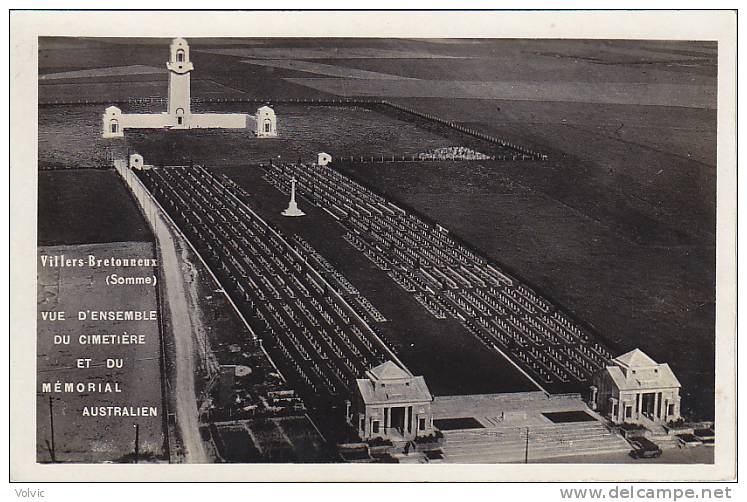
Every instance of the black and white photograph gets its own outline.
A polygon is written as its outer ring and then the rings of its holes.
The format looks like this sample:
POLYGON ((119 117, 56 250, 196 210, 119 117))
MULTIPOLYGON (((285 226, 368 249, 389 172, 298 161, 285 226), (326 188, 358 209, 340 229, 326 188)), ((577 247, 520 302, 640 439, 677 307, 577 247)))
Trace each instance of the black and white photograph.
MULTIPOLYGON (((469 33, 469 20, 489 16, 495 31, 473 36, 398 36, 336 35, 347 13, 308 13, 308 24, 329 20, 326 37, 281 12, 243 13, 243 33, 214 24, 210 36, 168 20, 127 36, 121 25, 144 13, 109 12, 113 34, 50 30, 34 37, 35 157, 17 169, 33 178, 35 197, 11 217, 34 240, 24 251, 32 262, 35 309, 23 336, 32 344, 26 431, 34 463, 48 473, 69 465, 177 464, 355 465, 359 473, 389 463, 390 469, 531 464, 542 473, 580 464, 666 480, 672 469, 690 465, 709 478, 720 450, 733 465, 735 426, 735 277, 716 268, 725 203, 737 204, 732 185, 721 200, 720 182, 736 177, 735 142, 724 157, 721 124, 724 82, 734 94, 734 49, 683 25, 677 36, 531 36, 505 36, 495 21, 511 13, 468 13, 453 17, 457 32, 469 33), (270 27, 285 21, 297 26, 297 35, 280 36, 270 27), (717 286, 727 288, 726 303, 717 302, 717 286)), ((670 13, 673 25, 688 13, 670 13)), ((735 16, 717 19, 734 28, 735 16)))

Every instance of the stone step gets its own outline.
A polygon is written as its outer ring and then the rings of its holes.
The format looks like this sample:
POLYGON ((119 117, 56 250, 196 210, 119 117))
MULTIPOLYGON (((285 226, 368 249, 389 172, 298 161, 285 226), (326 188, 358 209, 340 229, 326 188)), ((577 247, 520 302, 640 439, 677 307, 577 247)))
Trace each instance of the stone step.
MULTIPOLYGON (((587 444, 628 444, 613 438, 602 439, 598 438, 578 438, 573 440, 561 440, 538 442, 530 442, 528 447, 536 449, 556 447, 574 447, 587 444)), ((526 445, 526 441, 516 441, 512 442, 504 442, 488 444, 484 443, 460 444, 451 445, 447 444, 442 445, 445 451, 474 451, 482 449, 511 449, 513 448, 524 449, 526 445)))
MULTIPOLYGON (((444 437, 450 438, 487 436, 490 435, 498 437, 517 436, 523 436, 527 433, 525 428, 512 428, 508 429, 487 428, 483 429, 476 429, 461 431, 454 433, 444 433, 444 437)), ((568 428, 562 429, 558 428, 546 429, 529 429, 529 434, 538 436, 547 435, 580 433, 578 432, 589 433, 604 433, 610 431, 605 427, 602 426, 598 427, 576 428, 568 428)))
MULTIPOLYGON (((529 456, 533 458, 544 458, 558 456, 580 455, 605 452, 627 452, 632 449, 627 445, 588 445, 585 447, 565 447, 561 448, 529 449, 529 456)), ((464 458, 480 458, 488 456, 494 456, 506 458, 524 457, 526 449, 522 448, 515 449, 501 449, 470 451, 460 451, 456 452, 448 451, 444 451, 444 457, 451 459, 464 458)))
MULTIPOLYGON (((620 436, 611 432, 600 422, 587 422, 585 423, 549 424, 529 428, 529 457, 536 460, 563 456, 584 454, 621 452, 630 451, 630 445, 620 436)), ((523 462, 526 449, 526 429, 522 427, 497 427, 464 431, 444 431, 444 442, 442 449, 446 462, 465 463, 492 462, 523 462)))
POLYGON ((532 430, 538 430, 536 431, 547 430, 574 429, 605 428, 604 424, 597 421, 587 421, 585 422, 559 423, 550 423, 523 425, 506 425, 487 427, 479 427, 471 429, 465 429, 449 430, 441 431, 445 434, 457 434, 466 430, 503 430, 507 431, 514 430, 525 430, 527 426, 532 430))
MULTIPOLYGON (((610 445, 630 448, 629 444, 623 438, 612 436, 604 438, 595 437, 579 438, 572 440, 560 440, 536 442, 529 441, 529 448, 536 450, 563 447, 561 448, 576 447, 594 447, 595 445, 606 446, 610 445)), ((509 442, 470 443, 450 444, 445 443, 441 449, 448 452, 467 451, 508 449, 519 449, 523 451, 526 446, 526 441, 513 441, 509 442)))
POLYGON ((647 436, 647 438, 656 444, 661 448, 666 449, 680 447, 680 442, 678 438, 674 435, 663 434, 665 435, 655 435, 647 436))
MULTIPOLYGON (((526 431, 521 429, 504 430, 492 429, 480 429, 469 432, 464 432, 457 434, 444 434, 445 441, 450 442, 456 442, 463 441, 467 442, 482 441, 491 438, 498 440, 508 440, 512 438, 526 438, 526 431)), ((580 435, 586 436, 595 435, 607 436, 614 434, 604 427, 596 428, 548 430, 543 430, 539 431, 530 429, 529 436, 536 439, 541 438, 565 436, 570 437, 580 435)))
POLYGON ((424 454, 418 453, 411 453, 408 455, 399 453, 391 455, 398 463, 403 464, 423 464, 428 462, 424 454))
MULTIPOLYGON (((444 452, 444 461, 448 463, 499 463, 520 462, 524 462, 524 450, 511 452, 499 451, 482 454, 479 451, 471 454, 451 454, 444 452)), ((621 446, 599 447, 591 449, 569 449, 554 451, 547 451, 533 452, 530 448, 529 455, 529 462, 545 459, 556 458, 566 456, 573 456, 585 454, 595 454, 616 453, 629 451, 630 447, 626 445, 619 445, 621 446)))
MULTIPOLYGON (((589 446, 600 445, 619 445, 629 448, 628 444, 624 439, 612 437, 603 439, 595 437, 591 438, 581 438, 573 440, 561 440, 542 442, 533 442, 530 440, 529 449, 546 449, 555 447, 574 448, 589 445, 589 446)), ((519 449, 524 450, 526 446, 526 441, 517 441, 513 442, 476 443, 470 444, 451 444, 445 443, 442 448, 445 452, 472 451, 484 450, 511 449, 519 449)))

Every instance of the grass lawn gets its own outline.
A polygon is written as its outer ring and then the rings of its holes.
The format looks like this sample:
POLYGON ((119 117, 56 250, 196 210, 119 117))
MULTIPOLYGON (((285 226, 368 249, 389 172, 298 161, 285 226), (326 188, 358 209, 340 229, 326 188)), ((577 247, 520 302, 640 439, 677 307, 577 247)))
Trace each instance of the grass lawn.
POLYGON ((54 171, 39 171, 38 217, 38 245, 49 245, 118 242, 133 241, 152 241, 152 235, 132 197, 114 170, 58 170, 54 171))
POLYGON ((348 169, 360 180, 429 216, 523 278, 546 296, 575 314, 620 353, 639 346, 656 360, 669 362, 683 385, 683 406, 699 415, 712 414, 714 370, 714 248, 700 245, 667 246, 641 244, 627 238, 624 233, 517 181, 514 173, 526 164, 499 169, 496 163, 455 163, 432 164, 367 164, 348 169), (671 350, 685 343, 688 350, 671 350))

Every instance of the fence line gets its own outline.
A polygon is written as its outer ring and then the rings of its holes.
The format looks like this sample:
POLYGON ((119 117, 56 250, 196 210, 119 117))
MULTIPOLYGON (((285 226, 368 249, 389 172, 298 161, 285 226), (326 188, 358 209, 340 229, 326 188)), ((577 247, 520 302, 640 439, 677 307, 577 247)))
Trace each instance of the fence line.
POLYGON ((452 121, 447 120, 432 114, 426 112, 422 112, 402 105, 384 100, 382 100, 381 104, 390 108, 433 122, 443 125, 462 133, 493 144, 506 148, 517 151, 538 160, 547 160, 547 155, 496 137, 481 132, 475 129, 467 127, 452 121))
POLYGON ((338 157, 334 162, 349 164, 375 164, 398 163, 425 163, 429 162, 433 163, 442 162, 481 162, 498 160, 503 161, 536 160, 536 158, 526 154, 513 153, 504 155, 491 155, 484 158, 473 158, 475 159, 440 157, 442 158, 425 157, 421 158, 414 154, 408 155, 393 155, 389 154, 381 155, 351 155, 338 157))

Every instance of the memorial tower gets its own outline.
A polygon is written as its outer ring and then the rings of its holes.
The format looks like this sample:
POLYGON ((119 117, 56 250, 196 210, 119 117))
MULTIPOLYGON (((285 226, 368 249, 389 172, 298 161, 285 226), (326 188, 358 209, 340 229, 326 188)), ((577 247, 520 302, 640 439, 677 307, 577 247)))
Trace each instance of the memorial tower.
POLYGON ((176 119, 175 127, 187 127, 188 118, 191 114, 190 103, 191 98, 190 91, 190 73, 194 68, 190 58, 189 46, 184 38, 175 38, 170 45, 170 59, 167 63, 167 68, 169 72, 168 95, 168 114, 176 119))

